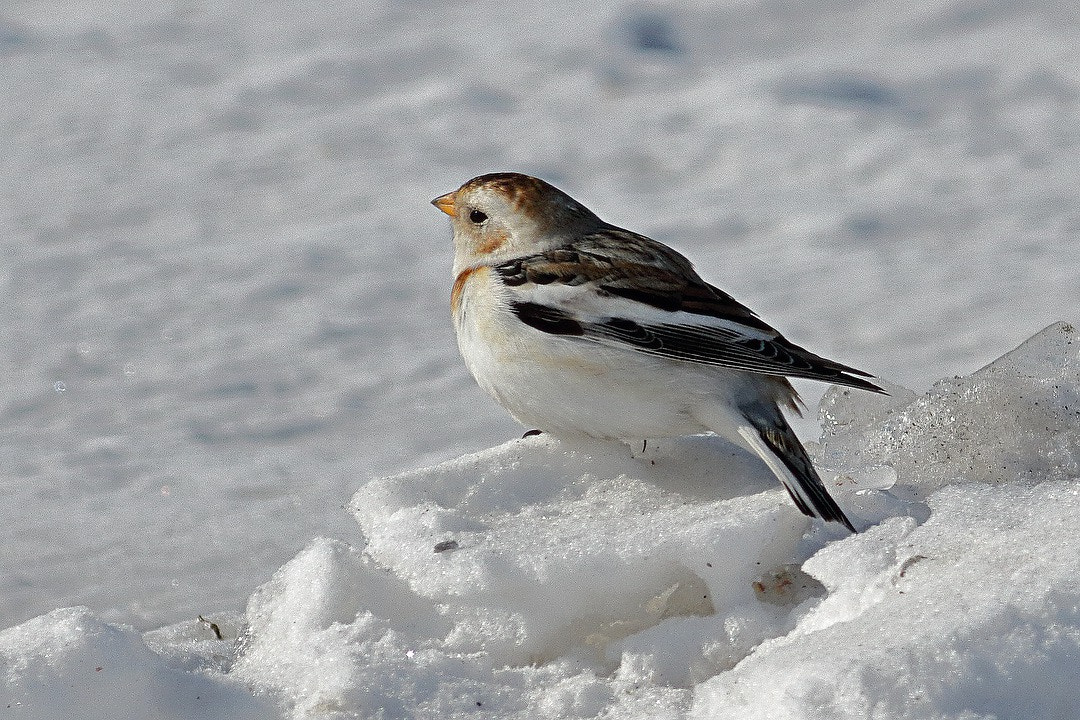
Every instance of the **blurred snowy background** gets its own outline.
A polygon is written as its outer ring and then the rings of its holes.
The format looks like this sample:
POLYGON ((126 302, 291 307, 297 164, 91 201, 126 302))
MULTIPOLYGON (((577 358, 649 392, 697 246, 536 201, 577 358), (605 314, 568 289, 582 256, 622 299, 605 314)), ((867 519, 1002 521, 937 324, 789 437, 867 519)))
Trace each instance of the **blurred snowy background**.
MULTIPOLYGON (((484 171, 511 170, 539 175, 563 188, 612 223, 644 232, 685 252, 703 273, 802 345, 921 392, 939 377, 971 373, 1057 319, 1077 321, 1080 292, 1080 9, 1071 3, 1010 1, 626 3, 254 2, 70 3, 15 0, 0 9, 1 288, 0 345, 0 628, 64 606, 85 604, 102 618, 146 629, 240 606, 255 587, 318 535, 360 543, 360 530, 343 505, 369 479, 497 445, 521 430, 475 387, 456 353, 447 310, 451 250, 447 222, 427 201, 484 171)), ((812 412, 824 388, 804 386, 812 412)))

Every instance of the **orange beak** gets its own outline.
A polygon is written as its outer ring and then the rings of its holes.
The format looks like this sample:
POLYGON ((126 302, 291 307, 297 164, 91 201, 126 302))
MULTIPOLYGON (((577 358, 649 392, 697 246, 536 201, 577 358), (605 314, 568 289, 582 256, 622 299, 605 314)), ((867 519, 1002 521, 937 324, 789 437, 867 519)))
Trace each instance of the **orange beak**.
POLYGON ((454 206, 456 197, 456 191, 441 196, 431 201, 434 206, 452 218, 456 217, 454 206))

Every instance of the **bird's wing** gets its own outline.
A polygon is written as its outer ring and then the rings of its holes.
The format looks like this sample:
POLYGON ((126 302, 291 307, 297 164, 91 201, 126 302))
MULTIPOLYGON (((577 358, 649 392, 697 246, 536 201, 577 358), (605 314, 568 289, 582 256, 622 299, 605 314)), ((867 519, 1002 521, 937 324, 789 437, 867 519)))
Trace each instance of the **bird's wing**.
POLYGON ((511 261, 493 268, 506 287, 510 308, 521 321, 545 333, 570 336, 666 358, 769 375, 809 378, 883 393, 881 389, 863 378, 871 375, 820 357, 792 343, 729 295, 700 279, 687 259, 670 248, 645 237, 611 227, 555 249, 511 261))

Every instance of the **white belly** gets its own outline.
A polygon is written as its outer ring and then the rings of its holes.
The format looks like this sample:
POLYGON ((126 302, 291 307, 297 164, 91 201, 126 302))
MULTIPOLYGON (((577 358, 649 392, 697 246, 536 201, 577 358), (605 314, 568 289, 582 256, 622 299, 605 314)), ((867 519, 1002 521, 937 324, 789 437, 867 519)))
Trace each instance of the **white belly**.
POLYGON ((577 337, 553 335, 527 326, 496 302, 483 302, 465 292, 454 316, 460 352, 478 383, 525 426, 560 435, 586 435, 599 438, 626 440, 680 436, 702 432, 707 429, 694 415, 703 402, 713 405, 718 386, 718 368, 694 368, 686 364, 650 356, 628 349, 610 348, 577 337))

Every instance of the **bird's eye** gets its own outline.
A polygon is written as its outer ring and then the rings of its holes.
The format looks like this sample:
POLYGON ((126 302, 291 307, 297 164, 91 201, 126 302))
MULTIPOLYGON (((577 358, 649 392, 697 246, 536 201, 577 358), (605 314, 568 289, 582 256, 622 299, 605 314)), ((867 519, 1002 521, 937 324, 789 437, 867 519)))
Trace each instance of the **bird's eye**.
POLYGON ((486 214, 478 210, 474 209, 470 212, 469 217, 470 221, 478 225, 483 223, 489 218, 486 214))

